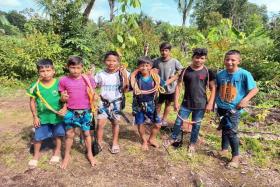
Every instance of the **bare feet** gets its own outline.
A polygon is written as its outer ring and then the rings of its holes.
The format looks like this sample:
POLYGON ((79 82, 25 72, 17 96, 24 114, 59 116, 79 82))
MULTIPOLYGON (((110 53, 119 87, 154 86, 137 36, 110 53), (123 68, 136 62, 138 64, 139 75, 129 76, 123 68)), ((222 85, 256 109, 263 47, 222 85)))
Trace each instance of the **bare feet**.
POLYGON ((62 169, 66 169, 67 165, 68 166, 71 156, 69 155, 65 155, 65 156, 60 167, 62 169))
POLYGON ((190 144, 188 148, 188 153, 192 154, 193 153, 195 152, 195 146, 196 145, 190 144))
POLYGON ((94 167, 95 166, 97 162, 94 157, 90 154, 87 154, 87 157, 92 167, 94 167))
POLYGON ((144 151, 148 151, 149 150, 148 145, 148 143, 147 142, 143 142, 142 145, 142 150, 144 151))
POLYGON ((148 142, 148 144, 156 148, 160 147, 159 146, 159 145, 156 140, 149 139, 148 142))

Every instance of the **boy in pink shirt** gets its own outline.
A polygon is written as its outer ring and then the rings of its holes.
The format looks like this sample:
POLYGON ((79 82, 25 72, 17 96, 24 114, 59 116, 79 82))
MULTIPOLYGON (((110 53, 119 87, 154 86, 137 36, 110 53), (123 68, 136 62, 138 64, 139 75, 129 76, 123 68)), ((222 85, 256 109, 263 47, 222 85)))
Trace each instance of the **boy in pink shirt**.
POLYGON ((73 139, 75 135, 74 128, 78 127, 82 130, 85 138, 85 143, 87 151, 87 157, 91 165, 94 166, 96 162, 93 156, 92 152, 90 131, 90 127, 92 119, 91 106, 90 97, 88 91, 90 89, 95 88, 96 84, 93 78, 88 76, 82 75, 83 65, 82 57, 73 56, 68 59, 67 66, 69 71, 69 75, 61 78, 59 84, 59 90, 62 94, 62 100, 67 101, 67 107, 68 111, 64 117, 64 121, 66 125, 66 133, 65 152, 65 156, 62 163, 61 168, 64 169, 66 168, 69 162, 70 158, 70 153, 73 142, 73 139))

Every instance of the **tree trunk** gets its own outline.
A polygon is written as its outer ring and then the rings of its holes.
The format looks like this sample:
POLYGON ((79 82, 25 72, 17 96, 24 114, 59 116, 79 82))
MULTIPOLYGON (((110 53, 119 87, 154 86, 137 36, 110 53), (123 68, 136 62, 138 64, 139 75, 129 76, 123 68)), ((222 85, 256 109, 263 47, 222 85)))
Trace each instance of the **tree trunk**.
POLYGON ((115 14, 114 16, 115 1, 116 0, 108 0, 110 9, 110 22, 112 22, 114 18, 115 14))
POLYGON ((90 13, 92 9, 95 2, 95 0, 89 0, 91 1, 87 4, 86 9, 85 9, 83 14, 84 20, 86 23, 88 21, 90 13))

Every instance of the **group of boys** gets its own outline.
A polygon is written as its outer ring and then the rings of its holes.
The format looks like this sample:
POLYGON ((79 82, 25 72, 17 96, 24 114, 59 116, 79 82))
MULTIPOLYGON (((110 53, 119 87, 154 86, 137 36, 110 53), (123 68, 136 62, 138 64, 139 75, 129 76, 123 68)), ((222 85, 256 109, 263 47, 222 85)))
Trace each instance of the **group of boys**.
POLYGON ((256 84, 251 74, 238 66, 241 61, 240 51, 230 50, 225 55, 224 62, 225 68, 216 75, 204 65, 207 59, 207 50, 203 48, 194 48, 191 63, 188 67, 184 68, 179 61, 171 57, 171 45, 165 41, 160 46, 161 57, 152 60, 147 56, 140 57, 137 62, 137 68, 131 74, 120 65, 120 55, 114 51, 107 52, 104 56, 105 69, 95 75, 91 74, 83 74, 83 59, 76 56, 69 57, 67 64, 68 74, 58 80, 54 78, 55 72, 52 61, 48 59, 40 59, 37 64, 39 80, 31 85, 27 92, 30 96, 30 107, 33 117, 35 130, 34 143, 34 157, 29 162, 29 167, 37 167, 42 141, 48 138, 54 138, 56 146, 49 163, 60 163, 62 139, 65 135, 65 153, 60 167, 64 169, 68 166, 70 159, 70 153, 75 133, 75 128, 80 127, 85 144, 87 157, 92 167, 97 163, 92 152, 92 126, 94 107, 97 95, 94 91, 95 87, 100 87, 99 102, 97 116, 97 140, 100 147, 104 149, 103 132, 108 119, 112 123, 113 140, 109 149, 112 154, 120 153, 119 138, 119 122, 122 116, 125 100, 124 93, 132 90, 133 94, 132 113, 134 117, 142 143, 142 150, 148 150, 149 146, 160 147, 155 138, 161 126, 167 125, 167 117, 170 111, 172 102, 174 101, 174 110, 178 112, 171 136, 163 141, 163 146, 167 147, 177 141, 183 124, 192 113, 192 127, 188 152, 194 152, 202 120, 205 112, 213 110, 216 101, 217 111, 221 118, 220 128, 222 132, 222 154, 226 153, 230 144, 232 152, 232 159, 228 166, 238 167, 239 159, 239 142, 237 129, 242 109, 247 106, 249 101, 258 91, 256 84), (148 118, 152 125, 149 138, 146 138, 146 129, 144 125, 148 118), (182 82, 185 86, 183 100, 180 107, 179 100, 182 87, 182 82), (165 106, 162 118, 159 116, 163 102, 165 106), (210 91, 209 100, 207 96, 207 87, 210 91))

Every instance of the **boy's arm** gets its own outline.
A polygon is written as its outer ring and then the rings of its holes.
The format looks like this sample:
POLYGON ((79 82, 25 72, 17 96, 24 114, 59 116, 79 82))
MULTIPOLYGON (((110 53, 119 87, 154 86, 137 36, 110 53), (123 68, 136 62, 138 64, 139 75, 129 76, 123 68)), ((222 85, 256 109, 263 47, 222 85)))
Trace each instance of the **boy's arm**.
POLYGON ((252 89, 251 89, 247 95, 246 94, 246 98, 245 96, 237 106, 238 109, 241 109, 247 107, 250 100, 258 93, 259 89, 256 87, 252 89))
POLYGON ((174 101, 174 109, 175 111, 179 111, 179 101, 180 91, 182 87, 182 81, 179 81, 176 86, 175 90, 174 101))
POLYGON ((40 120, 37 115, 37 113, 35 99, 34 97, 30 97, 30 103, 29 101, 30 107, 30 108, 33 118, 33 124, 35 128, 38 128, 40 125, 40 120))
POLYGON ((179 74, 178 73, 176 74, 170 78, 171 79, 166 80, 166 85, 168 85, 175 81, 179 78, 179 74))
POLYGON ((213 110, 214 100, 215 102, 216 90, 216 85, 214 80, 213 80, 209 82, 210 96, 210 97, 206 106, 206 112, 209 112, 213 110))
POLYGON ((62 107, 58 112, 59 115, 64 116, 66 114, 67 110, 67 103, 63 103, 63 106, 62 107))

